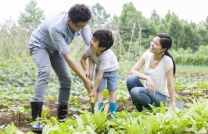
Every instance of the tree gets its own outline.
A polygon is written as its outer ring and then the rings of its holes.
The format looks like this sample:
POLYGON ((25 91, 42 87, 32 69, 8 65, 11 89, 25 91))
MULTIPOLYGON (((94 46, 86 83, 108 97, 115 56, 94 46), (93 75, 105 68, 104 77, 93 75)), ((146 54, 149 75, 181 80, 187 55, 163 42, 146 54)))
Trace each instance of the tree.
POLYGON ((27 32, 31 32, 31 30, 32 30, 39 25, 44 18, 45 18, 44 11, 41 9, 37 7, 37 2, 34 0, 30 0, 30 1, 26 6, 25 11, 24 13, 20 13, 20 16, 18 21, 19 25, 24 27, 24 28, 27 32))
POLYGON ((91 26, 96 27, 102 27, 106 26, 109 22, 110 16, 110 14, 106 12, 106 11, 102 5, 98 3, 97 2, 94 6, 93 4, 91 11, 92 9, 92 13, 91 26))
POLYGON ((192 43, 195 43, 194 38, 195 37, 197 36, 193 34, 193 30, 191 26, 192 25, 190 25, 186 22, 182 24, 182 28, 180 32, 180 37, 178 37, 178 45, 179 47, 184 49, 185 50, 189 49, 187 48, 192 48, 192 49, 197 45, 192 43))
POLYGON ((160 25, 161 21, 161 17, 157 14, 156 10, 153 10, 152 15, 151 13, 150 21, 156 26, 160 25))
POLYGON ((208 45, 208 15, 204 23, 204 28, 203 33, 205 33, 201 36, 203 36, 203 43, 206 45, 208 45))
POLYGON ((160 31, 161 21, 161 17, 157 14, 158 13, 154 10, 151 15, 150 19, 146 20, 144 20, 143 27, 143 29, 142 34, 143 38, 142 42, 144 47, 147 48, 149 47, 149 42, 151 41, 155 34, 162 32, 160 31))
POLYGON ((167 33, 167 31, 168 23, 171 17, 171 14, 169 10, 167 14, 166 14, 164 18, 162 18, 161 23, 160 30, 158 31, 162 32, 167 33))
POLYGON ((161 31, 162 32, 169 34, 172 38, 174 45, 171 47, 176 49, 180 48, 180 39, 179 39, 181 35, 182 26, 182 22, 179 20, 178 16, 173 13, 170 13, 170 11, 164 16, 166 17, 162 20, 161 31))
POLYGON ((136 41, 139 36, 139 27, 138 23, 140 22, 141 23, 143 22, 143 18, 141 12, 138 12, 134 6, 132 2, 131 2, 123 5, 123 9, 119 18, 120 24, 120 34, 122 39, 124 43, 124 46, 126 50, 128 49, 130 42, 128 41, 136 41))
POLYGON ((208 30, 208 15, 204 24, 206 30, 208 30))
POLYGON ((153 34, 153 35, 158 33, 159 32, 160 32, 161 18, 157 13, 155 10, 154 10, 151 15, 150 20, 147 22, 148 24, 150 32, 151 30, 150 35, 153 34))

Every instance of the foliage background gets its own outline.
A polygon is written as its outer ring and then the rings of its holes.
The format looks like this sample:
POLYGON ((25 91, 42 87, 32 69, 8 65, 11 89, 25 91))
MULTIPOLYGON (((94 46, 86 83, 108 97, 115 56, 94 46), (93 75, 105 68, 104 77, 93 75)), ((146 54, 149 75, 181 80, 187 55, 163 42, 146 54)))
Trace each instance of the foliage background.
MULTIPOLYGON (((119 62, 136 62, 142 53, 149 47, 149 43, 156 33, 167 33, 172 37, 173 43, 171 50, 170 50, 172 55, 176 61, 177 64, 198 65, 208 65, 208 55, 206 51, 208 50, 208 18, 198 24, 191 22, 190 23, 185 20, 180 20, 176 14, 168 12, 163 19, 154 10, 149 20, 142 15, 142 13, 137 11, 133 4, 130 2, 123 5, 123 8, 120 16, 110 16, 99 3, 94 4, 91 9, 93 17, 90 22, 90 26, 93 33, 96 29, 104 28, 108 28, 112 30, 114 34, 115 40, 114 46, 112 48, 118 58, 119 62)), ((27 61, 31 61, 28 51, 28 44, 30 36, 33 30, 44 20, 45 16, 43 10, 37 7, 37 1, 32 0, 28 2, 25 8, 25 11, 21 13, 19 19, 17 23, 10 20, 6 21, 3 25, 0 25, 0 55, 1 59, 19 58, 27 61)), ((79 60, 81 54, 78 52, 83 52, 84 43, 81 38, 77 38, 70 46, 71 51, 74 58, 79 60)))

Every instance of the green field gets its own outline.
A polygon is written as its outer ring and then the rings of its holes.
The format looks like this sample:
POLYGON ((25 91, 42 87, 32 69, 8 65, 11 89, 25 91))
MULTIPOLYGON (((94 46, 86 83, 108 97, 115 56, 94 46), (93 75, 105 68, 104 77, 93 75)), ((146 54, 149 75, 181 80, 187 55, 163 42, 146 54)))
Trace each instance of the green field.
MULTIPOLYGON (((69 102, 69 112, 72 118, 65 121, 65 123, 61 123, 56 120, 58 85, 57 79, 54 73, 52 73, 51 80, 48 86, 46 99, 45 100, 42 121, 45 125, 44 129, 44 133, 56 134, 71 133, 84 133, 88 134, 95 133, 126 133, 130 134, 139 133, 187 133, 192 133, 207 132, 208 128, 208 99, 208 72, 206 66, 190 66, 178 65, 174 81, 175 81, 175 89, 177 94, 176 98, 185 101, 185 106, 178 115, 174 114, 169 107, 153 108, 153 111, 149 111, 137 112, 131 102, 131 100, 125 85, 125 79, 128 75, 130 70, 134 63, 120 63, 119 80, 119 89, 117 92, 117 104, 118 102, 117 114, 118 118, 114 119, 109 116, 108 109, 108 92, 104 90, 104 101, 105 107, 102 112, 96 111, 95 114, 91 114, 91 109, 88 95, 86 90, 78 77, 72 72, 73 77, 73 81, 71 95, 69 102)), ((30 133, 30 126, 31 118, 30 103, 33 93, 33 84, 35 80, 36 69, 31 61, 26 63, 20 60, 3 60, 0 65, 0 109, 0 133, 30 133)))

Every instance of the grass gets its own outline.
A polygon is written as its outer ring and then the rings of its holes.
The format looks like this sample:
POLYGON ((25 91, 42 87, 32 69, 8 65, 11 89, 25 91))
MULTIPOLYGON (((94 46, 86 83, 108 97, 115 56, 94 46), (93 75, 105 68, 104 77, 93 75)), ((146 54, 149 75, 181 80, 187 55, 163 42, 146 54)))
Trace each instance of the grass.
POLYGON ((177 65, 176 68, 177 73, 184 73, 182 72, 191 73, 208 73, 208 71, 207 66, 202 66, 188 65, 177 65))

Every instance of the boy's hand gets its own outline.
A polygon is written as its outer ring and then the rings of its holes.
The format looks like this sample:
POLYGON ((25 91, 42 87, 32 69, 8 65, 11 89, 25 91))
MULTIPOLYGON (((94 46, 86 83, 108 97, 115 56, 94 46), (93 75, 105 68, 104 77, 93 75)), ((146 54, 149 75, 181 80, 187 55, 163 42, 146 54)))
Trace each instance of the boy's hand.
POLYGON ((91 80, 87 79, 84 81, 83 80, 84 85, 88 92, 89 94, 91 90, 91 83, 92 85, 91 80))
POLYGON ((96 90, 92 89, 89 96, 95 96, 95 91, 96 90))

